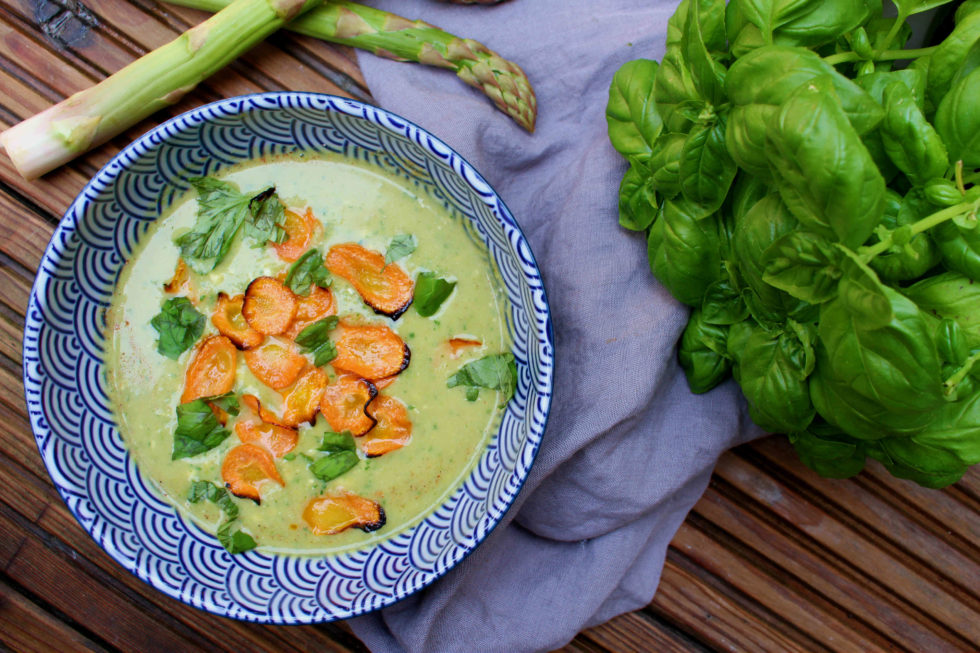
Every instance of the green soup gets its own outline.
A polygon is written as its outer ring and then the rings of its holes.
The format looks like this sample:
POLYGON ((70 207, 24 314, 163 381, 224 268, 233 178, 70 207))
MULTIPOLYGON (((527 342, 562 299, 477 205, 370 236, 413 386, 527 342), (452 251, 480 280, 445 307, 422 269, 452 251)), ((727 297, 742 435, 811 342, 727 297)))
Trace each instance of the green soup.
MULTIPOLYGON (((499 423, 501 394, 484 388, 472 402, 463 388, 447 388, 447 378, 468 361, 511 349, 502 315, 506 300, 488 253, 445 206, 408 181, 369 164, 334 155, 267 159, 231 169, 220 177, 238 185, 243 193, 254 194, 273 185, 285 206, 300 210, 310 207, 324 229, 313 245, 325 253, 332 244, 354 242, 383 253, 396 235, 414 234, 418 248, 397 263, 413 278, 425 270, 458 282, 454 291, 433 317, 421 317, 412 307, 395 321, 375 313, 347 281, 335 276, 331 287, 338 315, 357 315, 372 323, 387 324, 411 347, 411 363, 384 392, 405 403, 413 426, 408 445, 376 458, 361 457, 356 467, 327 483, 314 477, 308 467, 328 427, 320 414, 315 424, 299 426, 299 442, 292 454, 274 461, 285 484, 263 483, 261 504, 237 498, 241 527, 267 552, 305 554, 336 553, 388 538, 422 520, 460 485, 499 423), (309 500, 331 492, 348 492, 379 502, 387 516, 385 527, 369 533, 352 528, 333 535, 314 535, 301 516, 309 500), (462 336, 482 342, 455 356, 447 341, 462 336)), ((173 436, 186 367, 195 349, 187 350, 175 361, 156 353, 157 333, 149 323, 168 297, 162 287, 171 278, 180 254, 172 239, 195 224, 197 195, 191 191, 154 224, 123 269, 108 315, 106 363, 109 395, 119 429, 142 474, 184 514, 213 532, 222 520, 220 508, 209 502, 190 503, 187 498, 192 481, 205 480, 221 485, 221 465, 226 453, 240 443, 230 420, 231 435, 213 449, 194 457, 172 460, 173 436)), ((256 276, 277 276, 289 267, 270 246, 253 248, 239 236, 226 258, 211 273, 197 276, 198 310, 210 319, 218 292, 239 295, 256 276)), ((234 393, 257 395, 268 408, 281 415, 283 398, 252 375, 239 353, 234 393)), ((217 333, 209 319, 203 336, 217 333)), ((322 369, 332 378, 335 372, 326 364, 322 369)))

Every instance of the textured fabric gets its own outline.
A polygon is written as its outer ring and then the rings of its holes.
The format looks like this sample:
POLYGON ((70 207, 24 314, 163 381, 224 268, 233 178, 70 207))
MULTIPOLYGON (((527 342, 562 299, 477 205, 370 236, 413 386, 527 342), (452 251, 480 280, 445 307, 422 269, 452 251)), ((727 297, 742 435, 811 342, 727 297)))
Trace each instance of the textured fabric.
POLYGON ((604 113, 610 80, 620 64, 637 57, 661 58, 667 21, 677 2, 653 0, 515 0, 491 7, 446 5, 428 0, 375 0, 372 4, 481 41, 524 68, 536 90, 540 109, 536 133, 530 135, 493 107, 487 98, 445 71, 360 55, 359 62, 377 103, 438 135, 472 163, 498 191, 526 233, 542 272, 551 307, 556 339, 556 385, 550 421, 530 477, 505 519, 474 553, 428 588, 384 610, 352 621, 353 630, 374 651, 530 652, 560 647, 582 629, 647 604, 654 594, 669 541, 705 487, 719 454, 759 432, 748 422, 738 388, 731 381, 702 397, 690 394, 674 350, 689 314, 649 274, 643 236, 617 226, 617 189, 626 164, 608 143, 604 113))

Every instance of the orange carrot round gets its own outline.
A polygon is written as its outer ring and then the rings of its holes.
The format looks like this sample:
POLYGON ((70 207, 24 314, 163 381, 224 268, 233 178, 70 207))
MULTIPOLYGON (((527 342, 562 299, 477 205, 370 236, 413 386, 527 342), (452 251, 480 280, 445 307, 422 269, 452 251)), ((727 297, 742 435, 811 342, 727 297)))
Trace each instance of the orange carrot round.
POLYGON ((303 423, 311 423, 314 419, 320 404, 324 390, 327 386, 327 376, 321 369, 311 366, 298 378, 293 387, 283 394, 284 405, 283 420, 290 426, 297 427, 303 423))
POLYGON ((272 277, 258 277, 251 282, 245 292, 242 310, 242 314, 250 327, 262 334, 269 335, 277 335, 283 333, 290 325, 297 312, 297 299, 293 292, 280 281, 272 277))
POLYGON ((303 214, 291 209, 285 211, 282 226, 288 237, 281 243, 271 243, 280 259, 290 262, 296 261, 309 247, 320 225, 313 213, 311 208, 307 208, 303 214))
POLYGON ((340 374, 333 383, 327 385, 321 395, 320 410, 332 430, 339 432, 347 431, 356 436, 362 435, 375 426, 375 420, 365 410, 378 393, 372 382, 354 375, 340 374))
POLYGON ((261 346, 243 352, 246 364, 254 376, 266 385, 274 389, 280 390, 287 387, 296 381, 308 361, 298 350, 294 343, 277 338, 269 338, 261 346))
POLYGON ((332 291, 313 285, 309 295, 298 297, 297 310, 293 321, 289 327, 283 334, 287 338, 293 339, 306 327, 322 319, 335 314, 335 305, 332 291))
POLYGON ((275 457, 281 457, 293 450, 298 442, 298 435, 297 430, 262 421, 241 419, 234 424, 236 433, 243 444, 252 444, 260 446, 268 451, 275 457))
POLYGON ((397 319, 410 305, 413 298, 414 282, 397 263, 385 263, 385 259, 380 253, 366 248, 355 243, 345 243, 331 247, 325 259, 325 264, 330 272, 348 281, 358 292, 366 303, 378 313, 397 319))
POLYGON ((315 535, 329 535, 341 532, 352 526, 369 533, 384 526, 386 519, 385 513, 379 504, 369 499, 348 493, 341 493, 321 496, 309 502, 303 512, 303 518, 315 535))
POLYGON ((388 395, 379 395, 367 407, 368 414, 377 421, 376 425, 362 437, 357 440, 359 446, 366 456, 375 457, 391 452, 408 444, 411 438, 412 426, 407 409, 401 401, 388 395))
POLYGON ((219 335, 207 337, 199 343, 186 369, 184 390, 181 397, 181 403, 187 403, 199 398, 224 394, 232 390, 235 382, 238 352, 231 340, 224 336, 219 335))
POLYGON ((221 334, 227 337, 240 349, 249 349, 260 346, 265 337, 249 325, 242 314, 244 295, 238 295, 234 297, 230 297, 222 291, 218 296, 214 311, 211 317, 212 324, 216 327, 221 334))
POLYGON ((240 401, 247 406, 250 410, 258 416, 261 421, 283 427, 290 427, 283 420, 274 413, 263 406, 257 396, 249 394, 243 394, 240 401))
POLYGON ((254 444, 242 444, 232 449, 226 454, 221 471, 222 479, 230 492, 236 496, 251 499, 257 503, 261 502, 259 486, 264 481, 273 481, 283 487, 284 483, 276 468, 272 455, 266 449, 254 444))
POLYGON ((406 368, 410 361, 410 349, 400 336, 385 325, 360 324, 349 320, 341 320, 333 334, 337 355, 330 363, 335 369, 350 372, 369 380, 380 379, 398 374, 406 368))

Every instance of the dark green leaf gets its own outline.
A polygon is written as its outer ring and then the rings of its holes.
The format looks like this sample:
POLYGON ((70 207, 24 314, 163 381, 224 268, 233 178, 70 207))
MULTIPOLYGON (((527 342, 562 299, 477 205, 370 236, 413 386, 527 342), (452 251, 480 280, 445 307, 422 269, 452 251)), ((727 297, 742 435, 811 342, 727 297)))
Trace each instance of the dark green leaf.
POLYGON ((330 453, 349 452, 355 452, 357 448, 354 438, 349 431, 337 432, 327 431, 323 434, 321 443, 318 450, 330 453))
POLYGON ((308 295, 313 285, 328 289, 332 282, 331 275, 323 263, 323 259, 318 249, 313 248, 307 251, 291 264, 285 279, 285 284, 293 292, 299 295, 308 295))
POLYGON ((202 500, 207 500, 217 505, 225 515, 227 520, 233 520, 237 518, 239 514, 239 509, 232 496, 226 489, 208 481, 199 480, 192 483, 188 493, 187 500, 191 503, 197 503, 202 500))
POLYGON ((663 123, 657 110, 653 97, 653 88, 659 66, 656 61, 645 59, 637 59, 625 63, 615 74, 610 86, 606 114, 610 142, 616 150, 626 157, 654 151, 653 146, 663 128, 663 123))
POLYGON ((314 476, 323 481, 329 481, 340 476, 351 469, 358 464, 359 460, 358 455, 352 451, 340 451, 330 453, 320 457, 308 466, 314 476))
POLYGON ((724 81, 726 69, 712 57, 705 42, 701 19, 702 3, 697 0, 689 2, 687 19, 683 29, 684 37, 681 42, 682 50, 695 87, 700 97, 713 106, 720 106, 725 100, 724 81))
POLYGON ((802 462, 822 476, 832 478, 848 478, 854 476, 864 468, 867 455, 867 445, 860 440, 850 437, 838 428, 823 421, 815 421, 807 429, 789 434, 789 438, 802 462))
POLYGON ((415 236, 411 234, 399 234, 394 237, 390 243, 386 251, 385 260, 386 264, 399 260, 409 255, 414 252, 417 246, 417 242, 415 236))
POLYGON ((268 242, 283 243, 287 237, 285 229, 281 226, 284 221, 284 207, 273 186, 251 199, 249 205, 249 218, 245 224, 245 234, 253 239, 253 247, 264 247, 268 242))
POLYGON ((174 441, 172 455, 173 460, 195 456, 210 450, 225 440, 231 433, 220 424, 208 402, 222 402, 222 405, 231 406, 237 411, 237 401, 232 393, 220 396, 200 398, 178 405, 176 409, 177 425, 174 434, 174 441))
POLYGON ((961 160, 966 169, 980 168, 980 113, 977 109, 980 104, 980 67, 963 78, 953 86, 940 103, 935 118, 935 127, 946 146, 951 163, 961 160))
POLYGON ((685 373, 688 384, 692 392, 699 394, 709 391, 729 376, 731 364, 727 354, 727 326, 721 326, 705 323, 699 310, 694 310, 682 335, 678 348, 678 360, 685 373))
POLYGON ((972 49, 980 38, 980 10, 959 15, 954 28, 950 34, 944 38, 928 58, 930 62, 927 80, 927 93, 934 105, 938 106, 951 89, 963 63, 970 55, 972 49))
POLYGON ((618 202, 619 210, 619 224, 625 228, 637 231, 645 231, 653 221, 656 216, 657 208, 655 193, 651 186, 649 171, 639 163, 633 163, 624 175, 620 185, 618 202))
POLYGON ((456 281, 449 281, 430 272, 423 272, 417 276, 414 292, 413 304, 418 314, 423 317, 429 317, 435 314, 452 293, 456 285, 456 281))
POLYGON ((233 521, 227 520, 220 525, 216 533, 216 537, 221 545, 231 554, 238 554, 255 548, 258 545, 250 535, 239 529, 232 529, 233 521))
POLYGON ((203 332, 206 321, 205 317, 193 306, 189 299, 181 296, 168 299, 163 305, 160 313, 152 318, 150 324, 158 333, 157 352, 175 361, 185 351, 194 345, 203 332))
POLYGON ((727 194, 737 171, 737 165, 729 154, 725 143, 726 131, 724 118, 719 116, 713 124, 694 125, 682 149, 680 164, 680 186, 685 198, 704 207, 708 213, 719 209, 727 194))
POLYGON ((661 62, 654 84, 654 97, 658 111, 663 120, 666 130, 670 132, 686 133, 704 106, 704 99, 700 96, 689 71, 680 46, 669 45, 661 62))
POLYGON ((759 28, 767 42, 772 43, 772 34, 775 29, 788 22, 811 5, 810 0, 741 0, 738 4, 746 19, 759 28))
POLYGON ((505 404, 511 399, 517 386, 517 371, 515 359, 511 353, 492 354, 466 364, 448 379, 447 387, 465 386, 469 388, 467 392, 467 399, 471 401, 470 397, 473 389, 482 388, 497 390, 501 393, 502 399, 501 403, 505 404))
POLYGON ((763 255, 762 264, 764 268, 763 281, 801 300, 814 304, 824 303, 836 296, 841 275, 841 252, 829 242, 818 235, 803 231, 792 231, 782 236, 766 249, 763 255))
POLYGON ((717 215, 705 214, 702 208, 683 199, 665 201, 661 208, 661 214, 651 227, 648 237, 648 258, 654 275, 678 300, 691 306, 699 306, 708 286, 721 276, 721 263, 720 259, 722 242, 717 215))
POLYGON ((938 317, 955 321, 965 334, 970 347, 980 347, 980 285, 964 275, 954 272, 946 272, 925 278, 901 291, 922 310, 927 313, 938 317))
POLYGON ((720 278, 708 286, 704 294, 701 306, 701 320, 707 324, 716 325, 730 325, 742 321, 748 317, 748 310, 745 304, 740 291, 733 283, 729 275, 720 278))
POLYGON ((312 353, 314 357, 314 365, 318 367, 324 365, 337 356, 337 351, 329 336, 331 331, 335 328, 339 320, 338 316, 334 315, 317 321, 304 328, 295 338, 296 344, 300 345, 304 353, 312 353))
POLYGON ((910 89, 900 82, 896 81, 888 85, 884 92, 885 117, 880 127, 882 142, 889 157, 900 170, 916 185, 921 185, 932 178, 944 175, 949 164, 945 146, 933 127, 927 120, 917 105, 910 89))
MULTIPOLYGON (((920 277, 941 261, 941 253, 928 233, 921 233, 913 236, 908 243, 900 244, 896 243, 885 252, 875 257, 870 263, 870 267, 885 281, 908 281, 920 277)), ((890 190, 886 196, 886 207, 880 226, 894 233, 901 227, 909 225, 931 213, 934 209, 925 198, 923 189, 913 189, 903 199, 890 190)), ((873 244, 876 239, 872 238, 868 244, 873 244)))

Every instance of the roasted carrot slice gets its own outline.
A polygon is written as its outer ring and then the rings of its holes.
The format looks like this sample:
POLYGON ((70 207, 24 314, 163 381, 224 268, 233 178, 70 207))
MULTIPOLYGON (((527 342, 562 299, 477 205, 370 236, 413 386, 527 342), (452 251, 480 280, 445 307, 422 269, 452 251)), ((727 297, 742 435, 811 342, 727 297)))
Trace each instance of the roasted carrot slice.
POLYGON ((214 312, 211 318, 212 323, 222 335, 226 336, 240 349, 249 349, 259 346, 264 339, 263 335, 251 327, 244 318, 242 314, 244 295, 238 295, 234 297, 230 297, 222 291, 218 296, 214 312))
POLYGON ((264 407, 256 396, 249 394, 242 394, 241 400, 250 410, 258 416, 261 421, 279 426, 288 428, 290 426, 284 420, 271 411, 264 407))
POLYGON ((251 282, 245 292, 242 309, 242 313, 249 326, 260 333, 267 335, 275 335, 283 333, 290 325, 297 312, 297 299, 290 289, 277 279, 270 277, 258 277, 251 282))
POLYGON ((376 420, 377 424, 368 432, 357 440, 359 446, 366 456, 371 457, 379 456, 403 447, 410 441, 412 428, 407 409, 403 403, 396 398, 386 395, 379 395, 367 407, 368 414, 376 420))
POLYGON ((251 499, 257 503, 261 502, 259 487, 263 481, 274 481, 283 487, 284 483, 277 469, 272 456, 266 449, 254 444, 243 444, 233 448, 227 453, 222 466, 221 473, 223 481, 231 493, 239 497, 251 499))
POLYGON ((327 385, 322 394, 320 409, 331 429, 337 432, 347 431, 356 436, 362 435, 374 427, 376 420, 366 412, 367 405, 377 396, 377 390, 371 382, 354 375, 340 374, 333 383, 327 385))
POLYGON ((398 379, 398 374, 371 381, 379 391, 384 389, 388 387, 394 383, 398 379))
POLYGON ((407 310, 413 299, 414 283, 401 267, 394 263, 386 264, 384 258, 380 253, 366 248, 355 243, 346 243, 331 247, 326 257, 325 264, 330 272, 348 281, 358 292, 364 301, 376 312, 396 319, 407 310))
POLYGON ((182 292, 190 292, 190 287, 189 270, 186 264, 182 258, 178 258, 174 274, 170 281, 163 285, 166 293, 171 294, 176 294, 182 292))
POLYGON ((284 403, 283 420, 286 424, 296 427, 305 422, 312 422, 320 405, 321 398, 327 385, 327 376, 321 369, 311 366, 300 376, 291 389, 283 394, 284 403))
POLYGON ((297 304, 297 310, 293 321, 289 327, 283 334, 287 338, 293 339, 306 327, 313 323, 336 313, 332 291, 313 285, 309 295, 299 297, 297 304))
POLYGON ((252 419, 241 419, 234 424, 236 433, 243 444, 251 444, 261 446, 276 457, 281 457, 295 448, 299 437, 295 429, 283 427, 278 425, 252 419))
POLYGON ((330 363, 335 369, 350 372, 369 380, 380 379, 398 374, 409 365, 411 352, 408 346, 399 335, 384 325, 359 324, 348 320, 341 320, 333 333, 337 355, 330 363))
POLYGON ((307 359, 298 351, 296 345, 290 341, 282 340, 278 338, 269 338, 261 346, 243 352, 246 364, 255 377, 268 386, 279 391, 294 383, 307 363, 307 359))
POLYGON ((325 495, 311 500, 304 509, 303 518, 315 535, 329 535, 338 533, 351 527, 356 527, 367 533, 381 528, 386 523, 386 517, 381 505, 369 499, 348 493, 325 495))
POLYGON ((285 210, 282 226, 288 236, 282 243, 271 243, 280 259, 290 262, 296 261, 309 247, 320 225, 311 208, 307 208, 303 214, 293 210, 285 210))
POLYGON ((462 351, 468 348, 482 346, 482 341, 476 339, 461 337, 455 337, 448 340, 447 343, 451 351, 451 357, 456 358, 461 355, 462 351))
POLYGON ((237 350, 231 340, 224 336, 208 336, 199 343, 186 369, 184 390, 181 397, 181 403, 187 403, 198 398, 225 394, 233 389, 235 380, 237 363, 237 350))

